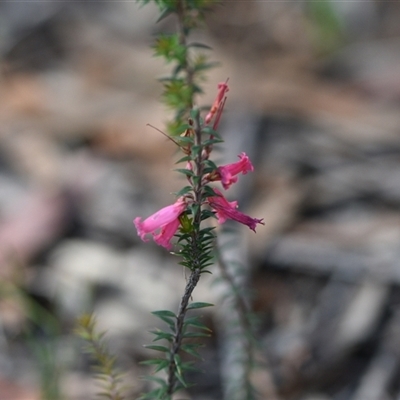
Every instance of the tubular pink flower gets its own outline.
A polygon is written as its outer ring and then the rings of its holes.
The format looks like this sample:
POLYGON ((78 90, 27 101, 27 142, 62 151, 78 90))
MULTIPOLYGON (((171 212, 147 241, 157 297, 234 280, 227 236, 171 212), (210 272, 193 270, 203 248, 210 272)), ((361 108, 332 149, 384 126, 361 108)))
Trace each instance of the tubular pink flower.
POLYGON ((133 220, 139 235, 143 241, 147 241, 146 236, 147 234, 151 234, 156 242, 160 245, 169 249, 171 246, 170 241, 179 226, 179 217, 187 207, 183 197, 181 197, 173 204, 161 209, 143 221, 141 221, 141 217, 138 217, 133 220), (156 233, 159 229, 160 233, 156 233))
POLYGON ((253 218, 236 210, 237 206, 237 201, 230 202, 225 198, 219 190, 214 189, 216 196, 209 197, 208 200, 210 207, 216 212, 216 216, 220 224, 224 223, 227 219, 231 219, 241 223, 248 226, 251 230, 255 231, 257 224, 262 224, 264 226, 263 219, 259 219, 253 218))
POLYGON ((253 166, 247 155, 243 152, 237 156, 241 159, 238 162, 219 167, 217 170, 217 174, 219 174, 220 179, 224 189, 228 189, 233 183, 237 182, 238 177, 234 176, 240 173, 245 174, 250 171, 254 170, 253 166))
MULTIPOLYGON (((223 82, 218 84, 218 91, 217 96, 209 112, 206 116, 205 118, 205 122, 207 125, 222 106, 223 108, 225 93, 230 90, 229 89, 227 82, 223 82)), ((220 113, 218 119, 218 121, 220 117, 220 113)))
POLYGON ((180 223, 179 219, 178 218, 162 227, 160 233, 155 235, 153 235, 154 240, 157 244, 166 248, 170 250, 172 246, 170 242, 179 227, 180 223))
POLYGON ((235 201, 229 202, 222 194, 218 189, 214 189, 214 191, 217 195, 218 196, 209 197, 208 200, 209 203, 216 213, 217 218, 219 223, 224 223, 228 218, 224 210, 228 209, 232 209, 235 210, 238 206, 238 205, 237 201, 235 201))

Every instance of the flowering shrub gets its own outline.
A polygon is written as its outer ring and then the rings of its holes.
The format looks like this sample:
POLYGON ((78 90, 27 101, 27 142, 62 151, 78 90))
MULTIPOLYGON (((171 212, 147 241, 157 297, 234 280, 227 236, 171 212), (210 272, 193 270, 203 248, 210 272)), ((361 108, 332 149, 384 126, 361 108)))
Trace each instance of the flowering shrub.
MULTIPOLYGON (((186 372, 193 368, 192 362, 181 360, 181 353, 185 352, 195 357, 200 357, 197 350, 205 336, 209 336, 210 331, 196 316, 187 316, 187 311, 208 307, 213 304, 192 301, 192 294, 203 273, 211 272, 207 269, 215 263, 217 254, 215 228, 208 220, 214 218, 221 224, 230 219, 245 225, 255 232, 258 224, 263 224, 263 219, 253 218, 239 211, 237 201, 228 201, 224 195, 215 185, 220 183, 225 191, 238 181, 238 175, 245 174, 255 169, 245 152, 238 155, 239 161, 230 164, 218 166, 210 158, 214 145, 223 141, 217 130, 221 120, 229 89, 228 81, 219 83, 215 101, 204 117, 195 105, 195 96, 202 92, 199 85, 205 71, 213 66, 204 54, 192 53, 198 48, 206 50, 207 46, 197 43, 188 44, 187 40, 190 32, 200 21, 213 0, 154 0, 161 10, 160 19, 172 14, 176 16, 178 23, 177 34, 159 36, 154 47, 156 55, 163 57, 167 63, 175 63, 171 76, 163 79, 164 91, 163 96, 164 102, 175 110, 175 119, 168 124, 169 137, 183 154, 176 164, 184 164, 184 168, 176 169, 187 179, 187 185, 180 190, 174 203, 161 209, 145 219, 138 216, 133 221, 139 236, 143 241, 148 241, 150 235, 158 245, 170 250, 173 246, 172 239, 176 238, 176 252, 181 258, 179 264, 185 267, 189 273, 178 311, 160 310, 152 313, 168 325, 168 330, 153 330, 154 342, 163 342, 146 346, 147 348, 161 353, 161 357, 148 360, 143 363, 154 367, 154 375, 148 376, 148 380, 156 383, 157 387, 143 394, 140 399, 172 400, 173 394, 190 384, 185 379, 186 372), (200 342, 187 341, 196 337, 200 342)), ((246 341, 247 358, 242 391, 237 391, 236 400, 254 399, 249 373, 253 363, 250 323, 245 302, 240 296, 240 292, 223 264, 222 260, 218 260, 221 267, 221 276, 230 286, 239 321, 246 341)), ((97 344, 92 319, 90 325, 82 327, 84 332, 90 331, 91 349, 95 349, 97 344)), ((110 373, 109 381, 115 385, 115 373, 110 373)), ((118 399, 110 393, 109 399, 118 399)), ((141 0, 145 4, 151 0, 141 0)))

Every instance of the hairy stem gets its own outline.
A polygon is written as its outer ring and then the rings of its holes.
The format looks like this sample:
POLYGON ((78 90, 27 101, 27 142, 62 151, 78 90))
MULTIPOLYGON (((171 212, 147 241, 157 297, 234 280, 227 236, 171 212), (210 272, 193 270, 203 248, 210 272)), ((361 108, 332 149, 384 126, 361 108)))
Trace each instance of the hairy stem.
POLYGON ((170 355, 170 362, 168 372, 168 388, 167 393, 170 397, 173 393, 175 388, 177 378, 176 375, 176 362, 175 360, 176 356, 179 352, 183 337, 183 333, 184 321, 187 309, 192 293, 196 286, 200 278, 201 273, 201 269, 194 269, 191 273, 187 283, 183 297, 182 297, 178 313, 176 320, 175 329, 175 333, 170 355))

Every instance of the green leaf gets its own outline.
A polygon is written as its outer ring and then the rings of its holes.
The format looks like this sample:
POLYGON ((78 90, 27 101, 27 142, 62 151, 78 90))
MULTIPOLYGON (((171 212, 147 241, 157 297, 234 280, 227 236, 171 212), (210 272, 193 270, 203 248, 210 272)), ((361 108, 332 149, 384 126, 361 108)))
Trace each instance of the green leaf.
POLYGON ((173 69, 172 74, 172 76, 175 78, 177 78, 179 74, 183 69, 183 65, 179 64, 173 69))
POLYGON ((167 8, 163 10, 158 18, 156 22, 157 23, 161 21, 174 12, 175 11, 169 8, 167 8))
POLYGON ((206 237, 208 240, 212 242, 214 240, 215 236, 213 231, 215 230, 215 227, 206 227, 208 228, 203 228, 200 232, 202 238, 206 237))
POLYGON ((184 175, 193 177, 195 176, 194 172, 188 169, 183 169, 179 168, 181 169, 174 169, 174 171, 184 174, 184 175))
POLYGON ((182 137, 182 136, 177 138, 181 145, 182 144, 189 144, 193 145, 194 141, 193 142, 193 138, 189 137, 182 137))
POLYGON ((188 332, 183 334, 183 338, 195 338, 208 337, 212 336, 210 334, 199 332, 188 332))
POLYGON ((164 396, 166 396, 166 388, 159 388, 151 391, 146 394, 141 395, 141 397, 137 400, 161 400, 168 399, 164 396))
POLYGON ((202 134, 206 134, 211 135, 222 140, 220 134, 209 126, 204 126, 202 129, 202 134))
POLYGON ((199 208, 199 205, 197 204, 192 204, 190 207, 190 209, 192 213, 193 216, 196 215, 199 208))
POLYGON ((216 138, 205 140, 203 143, 204 146, 211 146, 211 145, 224 142, 223 140, 215 137, 216 138))
POLYGON ((157 311, 153 311, 152 314, 153 314, 160 317, 162 316, 167 317, 176 318, 176 314, 171 311, 167 310, 159 310, 157 311))
MULTIPOLYGON (((202 264, 201 268, 203 269, 215 264, 214 260, 213 262, 206 263, 202 264)), ((208 273, 212 273, 209 271, 202 271, 203 274, 203 272, 208 273)))
POLYGON ((191 186, 185 186, 185 187, 180 190, 180 191, 176 193, 176 196, 179 197, 184 195, 192 191, 193 190, 191 186))
POLYGON ((197 120, 199 116, 200 112, 201 111, 197 108, 194 108, 190 110, 190 115, 189 113, 190 117, 194 120, 197 120))
POLYGON ((207 167, 208 168, 204 168, 203 173, 204 174, 206 174, 211 173, 215 171, 213 168, 207 167))
POLYGON ((168 347, 162 346, 151 344, 146 344, 144 347, 147 349, 158 351, 163 351, 165 353, 169 352, 169 351, 168 347))
POLYGON ((209 62, 205 63, 199 63, 194 66, 194 71, 197 72, 206 70, 214 68, 220 65, 220 63, 218 62, 209 62))
POLYGON ((147 376, 144 378, 148 381, 153 381, 159 384, 161 385, 159 386, 166 387, 167 385, 167 384, 162 378, 155 376, 151 375, 153 376, 147 376))
POLYGON ((215 170, 219 167, 213 162, 214 161, 207 159, 209 160, 205 160, 204 163, 206 166, 215 170))
POLYGON ((180 357, 177 353, 174 357, 175 365, 176 368, 175 375, 183 386, 186 388, 188 386, 183 376, 183 372, 182 370, 186 363, 184 364, 182 364, 180 357))
POLYGON ((211 333, 212 331, 211 329, 206 326, 201 322, 197 316, 193 316, 195 317, 187 317, 184 323, 186 329, 187 326, 191 326, 196 328, 204 330, 211 333))
POLYGON ((166 361, 168 362, 168 360, 162 359, 150 359, 148 360, 142 361, 141 360, 139 364, 144 365, 158 365, 163 362, 166 361))
POLYGON ((195 350, 199 347, 201 347, 204 345, 196 344, 184 344, 182 345, 181 346, 181 350, 197 358, 202 359, 201 355, 195 350))
MULTIPOLYGON (((178 243, 179 243, 185 240, 188 241, 191 237, 187 232, 183 232, 179 234, 178 243)), ((184 249, 180 252, 183 254, 184 254, 184 249)))
POLYGON ((203 302, 194 302, 188 305, 187 310, 193 309, 197 309, 202 308, 214 306, 214 304, 203 302))
MULTIPOLYGON (((187 123, 187 122, 185 123, 181 123, 177 129, 179 129, 179 135, 177 135, 178 136, 185 132, 188 129, 192 129, 193 127, 193 126, 187 123)), ((177 136, 175 135, 173 135, 175 136, 177 136)))
POLYGON ((160 351, 164 353, 168 353, 169 351, 169 349, 167 347, 163 346, 158 346, 151 344, 146 344, 144 347, 147 349, 158 351, 160 351))
POLYGON ((207 270, 202 270, 201 272, 202 274, 206 273, 212 275, 213 273, 211 271, 207 270))
MULTIPOLYGON (((183 372, 192 371, 197 371, 199 370, 195 367, 194 366, 194 362, 192 361, 189 361, 181 363, 181 369, 183 372)), ((189 384, 186 385, 190 386, 189 384)))
POLYGON ((156 373, 168 367, 169 365, 169 360, 165 359, 150 359, 152 360, 147 360, 139 363, 142 365, 153 365, 157 367, 154 369, 154 373, 156 373))
POLYGON ((204 220, 210 218, 215 217, 215 216, 214 212, 213 212, 209 210, 202 210, 202 214, 201 219, 204 220))
POLYGON ((184 388, 187 388, 188 386, 188 385, 184 379, 184 378, 177 370, 175 374, 175 375, 184 388))
POLYGON ((164 369, 167 369, 168 368, 170 363, 169 360, 162 360, 163 362, 158 365, 156 369, 155 367, 154 373, 156 373, 164 369))
POLYGON ((177 164, 183 162, 185 162, 192 161, 192 157, 189 155, 181 158, 177 161, 174 163, 177 164))
POLYGON ((167 310, 163 310, 159 311, 155 311, 151 313, 156 316, 165 322, 169 325, 171 330, 174 330, 175 324, 176 315, 172 312, 167 310))

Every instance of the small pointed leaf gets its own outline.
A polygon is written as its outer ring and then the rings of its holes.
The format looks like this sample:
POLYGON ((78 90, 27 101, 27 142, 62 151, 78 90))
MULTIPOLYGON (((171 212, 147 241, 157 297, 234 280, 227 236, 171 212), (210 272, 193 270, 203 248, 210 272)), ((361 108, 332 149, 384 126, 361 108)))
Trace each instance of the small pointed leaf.
POLYGON ((214 306, 215 305, 211 303, 201 302, 194 302, 188 305, 187 310, 193 309, 197 309, 202 308, 214 306))
POLYGON ((167 347, 159 345, 145 345, 144 347, 148 349, 149 349, 162 352, 168 353, 169 351, 169 349, 167 347))

